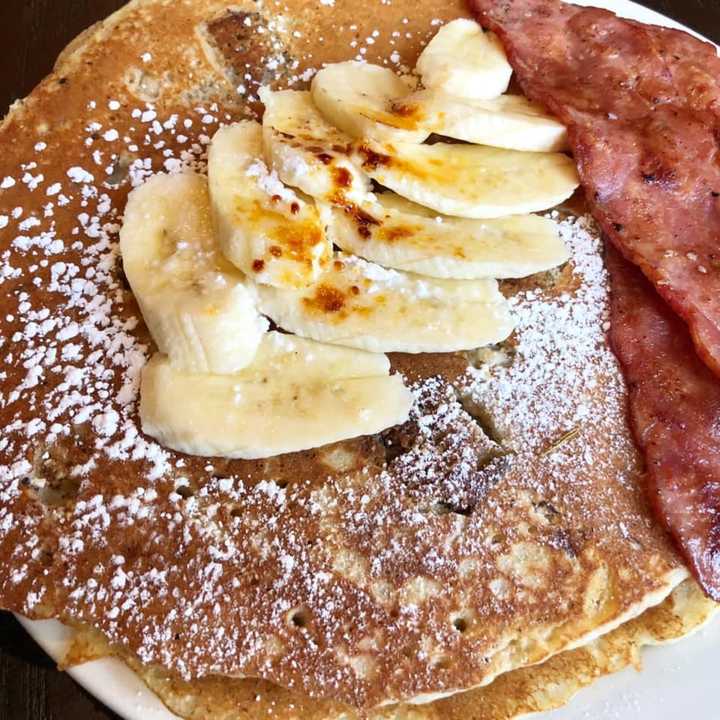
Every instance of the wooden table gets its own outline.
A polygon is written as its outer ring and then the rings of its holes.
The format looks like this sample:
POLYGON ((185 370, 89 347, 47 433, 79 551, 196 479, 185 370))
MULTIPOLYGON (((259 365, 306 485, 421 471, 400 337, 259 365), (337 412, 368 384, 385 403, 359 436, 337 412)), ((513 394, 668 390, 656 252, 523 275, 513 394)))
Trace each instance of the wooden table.
MULTIPOLYGON (((51 70, 54 59, 68 42, 83 29, 123 5, 125 0, 0 0, 0 115, 4 114, 10 102, 27 94, 40 79, 51 70)), ((0 720, 119 720, 117 716, 104 708, 76 685, 69 677, 56 671, 52 663, 24 632, 14 619, 6 613, 0 613, 0 720)), ((720 2, 716 0, 643 0, 645 4, 694 28, 720 43, 720 2)))

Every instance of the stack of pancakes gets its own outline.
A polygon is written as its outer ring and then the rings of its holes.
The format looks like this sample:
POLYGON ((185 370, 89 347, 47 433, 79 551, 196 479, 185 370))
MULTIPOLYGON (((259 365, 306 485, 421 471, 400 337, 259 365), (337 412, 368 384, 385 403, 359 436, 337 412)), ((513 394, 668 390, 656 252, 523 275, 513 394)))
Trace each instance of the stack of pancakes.
POLYGON ((419 400, 408 424, 385 433, 261 462, 184 457, 161 448, 139 434, 137 400, 139 372, 154 348, 122 272, 116 237, 128 191, 153 173, 203 168, 207 143, 220 124, 261 113, 256 91, 262 85, 302 89, 322 64, 358 57, 399 70, 412 68, 421 49, 442 23, 467 14, 461 3, 407 2, 337 3, 136 0, 69 46, 50 78, 14 108, 0 129, 1 344, 0 417, 4 426, 0 486, 0 606, 34 617, 57 617, 80 631, 65 665, 110 653, 128 662, 178 715, 189 718, 505 718, 558 706, 595 677, 637 661, 640 646, 680 638, 706 621, 716 609, 699 590, 648 509, 638 480, 643 469, 625 419, 626 389, 605 337, 609 299, 599 234, 579 197, 556 214, 573 259, 560 270, 502 284, 519 322, 515 334, 502 345, 467 354, 390 356, 394 367, 406 376, 419 400))

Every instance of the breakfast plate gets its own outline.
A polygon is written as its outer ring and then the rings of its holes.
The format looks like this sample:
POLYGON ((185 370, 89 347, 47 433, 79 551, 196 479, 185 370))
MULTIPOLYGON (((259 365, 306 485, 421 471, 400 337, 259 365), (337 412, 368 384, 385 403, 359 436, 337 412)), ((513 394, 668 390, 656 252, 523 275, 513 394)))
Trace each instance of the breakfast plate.
MULTIPOLYGON (((111 461, 167 458, 169 449, 200 458, 224 457, 231 460, 269 458, 294 450, 307 450, 360 435, 372 436, 404 423, 409 417, 420 429, 447 421, 448 407, 457 406, 456 417, 465 418, 447 433, 457 432, 479 455, 448 455, 450 466, 477 478, 474 495, 464 488, 452 490, 432 465, 440 456, 440 445, 425 444, 421 430, 406 449, 402 435, 384 435, 383 444, 355 444, 357 452, 376 453, 375 462, 407 474, 399 479, 406 484, 394 489, 387 475, 382 488, 368 482, 369 473, 358 473, 369 493, 346 492, 330 482, 318 493, 308 484, 286 494, 307 491, 309 502, 294 495, 288 506, 297 509, 301 522, 289 532, 275 527, 276 517, 259 531, 264 539, 277 532, 265 545, 279 551, 276 566, 270 572, 279 572, 278 583, 271 574, 260 577, 238 571, 246 565, 238 546, 231 541, 225 550, 213 546, 217 535, 211 537, 216 512, 238 534, 259 532, 255 520, 284 507, 287 483, 280 474, 247 489, 235 470, 217 472, 212 464, 203 466, 203 472, 212 474, 203 487, 191 487, 185 457, 175 461, 181 477, 170 476, 169 463, 159 469, 167 471, 174 484, 167 493, 167 502, 181 503, 187 500, 190 516, 212 492, 232 502, 222 510, 220 504, 210 506, 205 527, 201 521, 188 526, 179 542, 189 544, 197 531, 202 539, 192 550, 199 553, 200 566, 187 562, 196 579, 203 583, 203 593, 193 588, 193 580, 168 552, 168 543, 157 542, 162 530, 155 534, 155 548, 149 572, 131 569, 138 557, 138 544, 128 543, 122 530, 114 539, 105 535, 111 513, 118 513, 129 528, 139 522, 144 528, 158 498, 154 487, 131 489, 138 494, 131 501, 118 492, 104 508, 104 489, 75 505, 82 517, 73 525, 75 536, 59 545, 74 558, 86 551, 86 544, 108 557, 94 565, 87 583, 62 575, 64 586, 79 585, 69 594, 69 604, 80 602, 98 612, 96 626, 120 645, 124 644, 149 664, 163 657, 186 677, 210 673, 271 679, 280 688, 305 688, 309 697, 328 697, 350 703, 357 708, 381 706, 405 698, 438 700, 438 688, 452 695, 454 689, 491 681, 493 672, 534 664, 551 654, 553 643, 570 650, 591 637, 613 630, 636 614, 662 601, 686 576, 667 546, 667 540, 658 525, 641 519, 649 512, 632 481, 626 482, 622 474, 639 468, 628 440, 621 384, 602 368, 618 368, 610 361, 597 307, 605 307, 606 285, 600 272, 600 242, 592 239, 587 220, 562 219, 559 212, 544 218, 535 217, 536 231, 520 233, 541 267, 522 265, 529 257, 520 252, 520 260, 506 251, 506 257, 488 259, 492 254, 488 249, 517 237, 518 213, 531 213, 557 205, 577 188, 578 178, 571 161, 559 152, 572 136, 541 109, 524 111, 534 126, 563 132, 552 141, 544 134, 538 148, 496 144, 495 148, 484 148, 483 121, 470 125, 460 116, 471 103, 489 98, 462 95, 465 87, 452 95, 447 108, 433 116, 433 98, 442 100, 442 90, 435 96, 430 72, 438 72, 443 64, 429 51, 422 72, 425 88, 415 94, 411 85, 383 67, 368 71, 368 65, 337 63, 314 76, 312 93, 274 93, 264 87, 259 94, 267 109, 264 126, 245 121, 203 136, 209 145, 209 176, 172 175, 179 164, 166 149, 164 167, 169 173, 142 185, 131 195, 120 236, 125 283, 133 290, 154 340, 162 355, 157 355, 144 369, 141 414, 145 434, 162 442, 163 447, 129 454, 122 443, 107 450, 111 461), (317 532, 312 514, 343 506, 338 500, 323 499, 335 491, 363 509, 353 513, 351 522, 360 527, 367 519, 365 506, 371 502, 371 523, 381 519, 388 537, 371 524, 370 543, 378 542, 380 552, 391 546, 393 552, 403 543, 395 535, 396 524, 385 513, 394 492, 403 495, 412 484, 416 468, 424 471, 426 462, 429 493, 421 502, 412 496, 421 511, 399 516, 411 523, 427 524, 445 533, 443 543, 426 536, 427 551, 421 552, 420 535, 412 532, 405 558, 398 556, 399 563, 422 554, 414 578, 398 573, 399 564, 381 575, 382 559, 373 573, 376 577, 393 578, 371 585, 370 596, 384 606, 365 627, 356 621, 368 596, 357 592, 357 612, 350 605, 320 601, 323 583, 335 582, 339 592, 346 593, 346 579, 360 586, 366 560, 341 546, 331 564, 337 575, 314 569, 307 555, 317 532), (428 371, 421 390, 417 390, 418 409, 400 373, 392 374, 385 352, 422 353, 470 352, 478 347, 503 342, 512 332, 511 304, 518 310, 518 345, 510 346, 510 354, 486 350, 473 359, 481 394, 485 375, 521 372, 526 356, 535 359, 545 351, 556 366, 556 375, 569 381, 556 387, 554 400, 543 368, 534 376, 529 371, 519 382, 523 386, 532 380, 533 403, 541 394, 546 404, 537 412, 538 419, 550 422, 537 437, 538 424, 527 425, 528 413, 522 413, 524 395, 502 395, 504 415, 482 420, 490 394, 459 397, 441 386, 442 371, 428 371), (551 275, 554 283, 568 282, 589 319, 590 332, 563 340, 562 332, 547 346, 542 314, 534 315, 544 292, 552 298, 549 288, 523 291, 520 282, 504 297, 493 278, 522 278, 561 265, 572 251, 575 262, 566 275, 551 275), (590 629, 580 623, 574 626, 566 619, 561 632, 546 634, 539 643, 528 628, 504 647, 501 641, 473 655, 473 642, 492 631, 504 631, 476 621, 476 606, 468 598, 482 591, 494 596, 482 607, 501 608, 508 596, 507 577, 513 577, 519 601, 510 612, 515 632, 523 625, 520 607, 537 623, 543 616, 538 603, 545 603, 545 613, 572 614, 573 611, 593 617, 590 629), (442 236, 448 244, 456 232, 479 233, 479 225, 486 236, 480 259, 460 253, 449 260, 450 244, 440 259, 433 252, 421 259, 423 266, 396 264, 418 262, 410 257, 412 245, 401 232, 387 244, 375 242, 395 222, 412 217, 415 230, 410 234, 423 240, 442 236), (442 584, 434 579, 439 565, 428 564, 439 546, 449 553, 471 517, 475 532, 486 532, 482 544, 474 546, 498 559, 483 567, 469 553, 462 562, 455 561, 462 595, 443 597, 442 584), (523 492, 522 480, 506 469, 524 451, 532 465, 564 485, 556 495, 568 506, 559 512, 545 494, 549 489, 540 480, 523 492), (589 434, 607 440, 615 454, 603 467, 593 461, 593 443, 584 444, 583 427, 572 426, 590 417, 622 426, 623 437, 594 425, 589 434), (572 470, 579 468, 579 481, 592 477, 599 497, 609 499, 605 508, 591 503, 563 469, 566 466, 552 464, 561 456, 572 470), (588 411, 584 396, 571 408, 573 414, 551 418, 574 383, 586 388, 590 402, 611 401, 588 411), (376 72, 393 86, 374 117, 373 96, 356 89, 376 72), (398 627, 424 627, 425 644, 416 648, 391 642, 398 627), (334 653, 317 653, 317 646, 305 640, 318 627, 328 627, 335 644, 334 653), (469 145, 435 143, 430 146, 407 140, 415 131, 427 138, 433 128, 444 136, 465 140, 469 145), (577 548, 595 541, 600 556, 610 558, 610 571, 595 565, 597 555, 586 565, 577 548), (588 348, 588 362, 579 370, 558 351, 571 344, 574 349, 588 348), (497 429, 500 419, 519 423, 526 435, 516 441, 497 429), (300 238, 298 256, 272 244, 267 237, 300 238), (398 669, 414 662, 424 667, 425 678, 437 674, 441 681, 423 685, 423 673, 404 674, 398 669), (352 422, 298 422, 298 418, 312 418, 313 403, 330 417, 352 422), (441 647, 461 648, 468 658, 468 670, 460 662, 452 663, 441 647), (399 584, 399 606, 404 610, 387 612, 392 581, 399 584), (322 134, 320 149, 309 149, 307 138, 296 127, 322 134), (503 574, 485 579, 486 583, 469 580, 480 566, 503 574), (243 222, 268 223, 252 238, 252 253, 243 222), (417 108, 442 124, 411 125, 417 108), (370 178, 404 197, 370 193, 370 178), (84 530, 98 518, 105 523, 100 533, 83 541, 84 530), (399 671, 384 676, 376 672, 376 655, 399 671), (214 628, 215 619, 222 615, 222 606, 231 595, 237 606, 214 628), (231 587, 214 587, 223 574, 223 561, 233 574, 231 587), (217 594, 217 599, 205 607, 206 615, 196 613, 195 601, 217 594), (169 574, 178 585, 171 592, 155 593, 169 574), (298 158, 309 152, 315 165, 298 172, 298 158), (273 606, 268 591, 258 592, 259 582, 283 594, 273 606), (298 338, 270 331, 265 315, 298 338), (495 532, 481 516, 495 512, 501 529, 495 532), (342 189, 336 196, 321 181, 332 176, 342 189), (307 203, 279 181, 299 188, 314 199, 307 203), (526 507, 531 522, 517 522, 511 514, 526 507), (156 274, 178 272, 170 283, 156 282, 156 274), (585 585, 573 586, 570 578, 574 572, 583 573, 585 585), (446 638, 430 652, 428 644, 435 626, 436 638, 446 638), (638 572, 636 585, 645 585, 641 597, 634 592, 633 573, 638 572), (108 573, 108 594, 95 577, 108 573), (299 653, 281 652, 283 637, 299 653), (176 322, 185 313, 192 318, 189 334, 183 322, 176 322), (355 640, 351 639, 347 617, 358 627, 355 640), (147 612, 151 620, 146 625, 131 625, 147 612), (433 175, 425 170, 446 163, 444 172, 433 175), (307 579, 305 586, 290 580, 294 572, 307 579), (456 183, 448 182, 448 167, 458 172, 456 183), (211 211, 216 219, 216 235, 209 231, 211 211), (431 614, 424 621, 413 620, 417 611, 431 614), (210 313, 203 299, 210 293, 214 303, 210 313), (533 339, 513 358, 524 337, 533 339), (476 173, 479 165, 490 179, 479 180, 476 173), (511 489, 508 498, 500 496, 502 483, 511 489), (272 175, 260 155, 272 158, 272 175), (284 410, 275 414, 262 411, 271 405, 284 410), (255 654, 266 657, 262 665, 253 665, 255 654), (352 113, 352 102, 359 101, 362 113, 352 113), (125 551, 107 554, 107 549, 120 545, 125 551), (393 137, 393 145, 372 145, 393 137), (498 491, 492 503, 483 493, 498 491), (505 542, 511 543, 509 554, 501 555, 505 542), (263 228, 284 230, 274 237, 263 228), (388 295, 391 300, 383 312, 378 312, 388 295), (333 243, 359 258, 333 249, 333 243), (347 143, 327 138, 358 138, 347 143), (251 504, 258 501, 261 510, 256 515, 251 504), (355 232, 354 247, 344 247, 355 232), (378 642, 382 632, 389 632, 386 642, 378 642), (635 564, 630 558, 634 554, 645 559, 635 564), (495 192, 496 178, 500 187, 513 190, 495 192), (289 102, 289 112, 275 111, 289 102), (431 412, 421 404, 437 403, 431 412), (313 388, 329 391, 321 395, 313 394, 313 388), (345 222, 345 232, 332 235, 345 222), (167 247, 175 247, 162 263, 167 247), (189 626, 182 617, 199 621, 189 626), (545 548, 537 534, 547 536, 545 548), (386 252, 381 258, 373 257, 372 252, 386 252), (256 422, 249 429, 247 414, 256 422), (197 644, 189 645, 186 637, 193 637, 197 644), (475 139, 464 136, 469 127, 475 139), (584 450, 576 454, 567 445, 584 450), (574 536, 561 523, 578 532, 574 536), (606 524, 597 521, 604 512, 606 524), (296 284, 298 276, 309 282, 296 284), (234 339, 243 336, 246 346, 234 339), (247 655, 238 650, 245 643, 247 655), (422 512, 435 519, 425 521, 422 512), (223 304, 230 293, 233 301, 223 304)), ((707 705, 719 632, 717 622, 701 630, 681 646, 651 649, 644 654, 648 671, 638 675, 629 670, 603 680, 567 707, 550 715, 565 720, 602 720, 628 716, 664 718, 692 708, 698 716, 711 714, 707 705)), ((123 663, 107 659, 75 667, 68 672, 107 705, 128 719, 173 717, 123 663)), ((63 647, 73 635, 56 622, 20 620, 35 638, 53 657, 60 658, 63 647)), ((96 448, 120 430, 120 415, 113 409, 88 408, 88 413, 97 412, 91 424, 98 437, 96 448)), ((630 2, 580 3, 599 4, 631 19, 679 27, 668 19, 630 2)), ((154 135, 168 130, 175 136, 176 114, 161 124, 153 107, 133 110, 133 117, 145 124, 146 117, 154 135)), ((659 161, 649 169, 642 168, 643 183, 665 190, 675 181, 659 161)), ((79 166, 66 172, 72 182, 84 186, 84 208, 92 197, 92 175, 79 166)), ((88 123, 86 147, 100 138, 115 143, 122 136, 116 129, 104 130, 99 123, 88 123)), ((310 457, 324 468, 351 467, 342 453, 322 452, 310 457)), ((222 122, 222 106, 202 109, 202 124, 222 122)), ((555 315, 562 329, 563 319, 573 315, 561 303, 575 301, 575 296, 558 293, 562 313, 555 315)), ((73 471, 101 476, 101 469, 91 461, 75 464, 73 471)), ((509 75, 503 77, 504 67, 510 68, 504 55, 493 71, 507 90, 509 75)), ((618 243, 624 240, 621 222, 602 227, 618 243)), ((182 519, 181 512, 157 514, 168 522, 169 534, 182 519)), ((126 443, 136 443, 139 436, 131 419, 125 427, 126 443)), ((45 491, 45 474, 34 489, 49 503, 59 501, 45 491)), ((491 21, 512 35, 496 5, 491 21)), ((130 360, 118 356, 125 367, 143 362, 145 349, 130 360)), ((45 179, 27 173, 22 180, 33 189, 45 179)), ((603 123, 618 119, 613 106, 601 115, 603 123)), ((626 645, 633 647, 633 637, 639 637, 638 646, 648 641, 642 634, 626 636, 626 645)), ((700 580, 712 584, 704 574, 709 568, 692 566, 700 580)), ((479 41, 486 44, 491 66, 495 39, 479 41)), ((53 265, 54 278, 68 269, 65 264, 53 265)), ((509 96, 500 102, 525 104, 529 101, 509 96)), ((37 218, 22 223, 27 230, 38 224, 37 218)), ((554 300, 546 300, 545 311, 554 312, 554 300)), ((295 707, 293 698, 284 700, 290 713, 295 707)), ((102 164, 102 152, 95 150, 95 164, 102 164)), ((152 61, 152 53, 140 55, 144 64, 152 61)), ((373 557, 372 545, 363 545, 363 552, 373 557)), ((90 216, 81 212, 80 223, 86 226, 90 216)), ((271 708, 274 704, 272 688, 266 692, 271 708)), ((69 368, 69 378, 78 378, 77 368, 69 368)), ((513 133, 502 128, 502 143, 513 133)), ((28 545, 33 561, 41 555, 28 545)), ((317 145, 317 135, 310 135, 310 147, 317 145)), ((607 456, 601 449, 595 459, 604 461, 607 456)), ((462 697, 453 710, 462 714, 462 697)), ((24 249, 29 241, 27 238, 16 238, 24 249)), ((22 582, 24 568, 13 573, 22 582)), ((602 41, 599 49, 612 60, 602 41)), ((368 48, 375 44, 374 35, 367 39, 368 48)), ((326 538, 332 554, 334 537, 326 538)), ((153 481, 157 470, 151 468, 148 478, 153 481)), ((110 111, 121 105, 109 100, 110 111)), ((98 229, 86 228, 91 239, 98 229)), ((52 474, 51 457, 48 477, 65 477, 52 474)), ((659 93, 650 96, 660 106, 659 93)), ((98 105, 91 100, 87 108, 94 110, 98 105)), ((242 27, 253 25, 249 15, 242 27)), ((146 146, 155 142, 148 132, 146 146)), ((164 141, 153 146, 158 151, 164 147, 164 141)), ((38 142, 39 153, 48 145, 38 142)), ((648 634, 658 641, 663 634, 648 634)), ((118 476, 127 480, 126 468, 118 476)), ((32 431, 41 426, 33 419, 32 431)), ((705 267, 697 266, 700 273, 707 274, 705 267)), ((687 260, 699 260, 687 252, 687 260)), ((227 17, 239 26, 237 17, 227 17)), ((691 350, 684 359, 695 357, 691 350)))

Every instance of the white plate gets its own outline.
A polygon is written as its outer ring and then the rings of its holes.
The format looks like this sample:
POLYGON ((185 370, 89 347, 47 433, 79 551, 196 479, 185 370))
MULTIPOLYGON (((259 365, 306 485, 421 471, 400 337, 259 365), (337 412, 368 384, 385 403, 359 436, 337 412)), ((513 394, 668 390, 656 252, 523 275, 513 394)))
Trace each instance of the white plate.
MULTIPOLYGON (((169 712, 161 702, 125 664, 116 659, 102 659, 72 668, 67 672, 89 692, 119 715, 128 720, 181 720, 176 716, 169 712)), ((19 621, 38 644, 56 661, 63 656, 74 631, 53 620, 39 621, 31 621, 16 614, 19 621)))
MULTIPOLYGON (((630 669, 602 679, 578 695, 569 706, 554 712, 532 716, 538 720, 674 720, 682 716, 695 720, 716 720, 719 716, 714 695, 720 663, 720 619, 691 637, 670 646, 647 649, 644 654, 644 670, 639 673, 630 669)), ((147 688, 138 677, 119 661, 105 658, 69 670, 72 677, 98 699, 126 720, 177 720, 147 688)), ((607 8, 621 15, 640 21, 684 29, 701 38, 699 34, 660 14, 627 0, 575 0, 576 4, 607 8)), ((32 621, 17 617, 42 648, 55 659, 59 658, 72 632, 55 621, 32 621)))

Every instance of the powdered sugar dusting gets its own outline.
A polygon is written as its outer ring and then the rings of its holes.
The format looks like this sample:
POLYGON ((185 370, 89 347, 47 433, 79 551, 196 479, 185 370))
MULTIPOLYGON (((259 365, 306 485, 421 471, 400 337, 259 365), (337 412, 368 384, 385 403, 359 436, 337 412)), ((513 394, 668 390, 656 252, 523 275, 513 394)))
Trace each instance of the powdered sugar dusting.
MULTIPOLYGON (((602 413, 622 416, 624 391, 615 359, 604 338, 609 323, 608 280, 602 257, 602 249, 598 231, 590 218, 571 218, 558 224, 561 234, 572 253, 572 265, 577 287, 573 292, 545 293, 539 288, 522 289, 509 300, 518 323, 515 340, 494 351, 485 349, 478 351, 467 392, 471 400, 486 408, 498 433, 506 437, 515 452, 557 454, 566 459, 563 447, 553 448, 553 443, 578 430, 602 413)), ((574 449, 579 445, 569 436, 568 446, 574 449)))
MULTIPOLYGON (((541 618, 524 605, 537 602, 523 580, 497 572, 512 542, 525 542, 536 504, 549 497, 569 527, 583 527, 592 511, 567 481, 583 486, 604 460, 593 455, 592 444, 546 452, 571 424, 602 416, 594 434, 617 435, 617 446, 628 443, 620 416, 622 384, 605 345, 606 281, 596 232, 586 220, 566 220, 559 226, 574 256, 567 289, 562 295, 532 281, 508 290, 519 326, 512 341, 475 357, 475 367, 456 387, 433 372, 415 383, 416 404, 409 424, 386 433, 379 444, 360 439, 295 461, 280 458, 263 466, 178 457, 143 437, 137 423, 138 378, 149 351, 116 275, 118 212, 105 188, 88 183, 62 189, 79 205, 74 233, 60 238, 52 219, 16 239, 6 261, 14 260, 20 272, 33 266, 38 294, 22 291, 12 312, 16 346, 5 361, 19 370, 20 381, 1 402, 24 410, 8 429, 5 450, 18 460, 5 471, 0 512, 0 538, 16 526, 12 509, 26 477, 40 497, 50 489, 31 449, 89 429, 89 449, 70 475, 84 482, 81 496, 57 519, 63 609, 72 618, 98 626, 114 642, 129 643, 142 661, 159 663, 189 678, 206 672, 253 674, 361 703, 479 681, 488 666, 472 660, 492 651, 470 635, 461 642, 450 619, 460 596, 487 628, 524 615, 530 624, 564 619, 562 602, 546 599, 563 592, 562 573, 556 589, 546 591, 541 618), (394 680, 395 686, 374 684, 357 675, 364 667, 413 659, 417 670, 394 680), (143 470, 120 490, 106 494, 96 468, 130 466, 143 470), (433 669, 438 656, 451 651, 467 659, 443 681, 433 669), (82 252, 72 260, 65 253, 82 239, 82 252), (318 645, 343 649, 332 655, 318 655, 318 645), (341 472, 328 472, 335 462, 348 463, 341 472), (158 539, 151 554, 136 551, 158 539), (312 628, 299 637, 297 623, 312 628)), ((570 560, 563 560, 573 542, 551 525, 536 530, 534 545, 560 555, 557 561, 572 578, 570 560)), ((607 543, 648 534, 629 517, 594 517, 607 543)), ((129 163, 130 185, 159 168, 152 160, 129 163)), ((32 590, 22 599, 26 612, 43 603, 45 590, 32 590)), ((619 493, 615 479, 593 493, 594 499, 619 493)), ((377 271, 374 283, 395 283, 393 271, 377 271)), ((21 565, 14 576, 18 584, 30 572, 21 565)))
MULTIPOLYGON (((0 396, 0 408, 13 416, 2 449, 14 457, 32 458, 34 446, 51 445, 86 425, 93 429, 95 450, 114 459, 129 458, 148 461, 148 478, 158 478, 169 472, 167 452, 142 437, 136 422, 139 376, 148 356, 148 346, 134 332, 140 320, 125 309, 126 300, 117 275, 120 260, 117 239, 120 216, 111 196, 113 188, 104 178, 122 168, 133 186, 142 183, 157 168, 150 157, 124 162, 119 153, 108 155, 109 169, 99 181, 89 168, 92 160, 68 168, 65 181, 54 182, 45 192, 50 201, 42 218, 34 215, 24 218, 22 208, 16 208, 11 217, 18 223, 14 229, 8 216, 1 215, 0 231, 14 234, 2 256, 0 282, 18 279, 25 271, 35 292, 17 291, 12 321, 12 348, 4 355, 5 366, 14 366, 18 381, 0 396), (80 209, 70 234, 60 237, 55 218, 56 210, 73 204, 80 209)), ((142 145, 154 152, 164 147, 165 169, 172 159, 172 171, 202 168, 205 144, 197 143, 175 155, 158 136, 174 137, 177 116, 171 116, 162 126, 135 140, 125 135, 123 144, 137 152, 142 145)), ((0 468, 3 480, 20 479, 28 475, 27 462, 16 462, 0 468)), ((84 145, 92 157, 105 152, 93 149, 103 125, 89 121, 84 145)), ((106 128, 102 134, 104 144, 120 140, 117 128, 106 128)), ((6 190, 16 185, 9 175, 3 183, 6 190)), ((37 174, 29 183, 36 187, 43 174, 37 174)), ((35 170, 36 162, 21 167, 35 170)), ((38 143, 35 151, 45 150, 44 144, 38 143)), ((94 466, 89 461, 84 470, 88 471, 94 466)))

